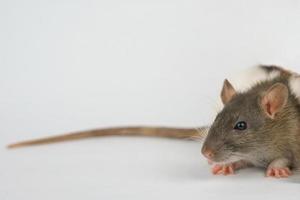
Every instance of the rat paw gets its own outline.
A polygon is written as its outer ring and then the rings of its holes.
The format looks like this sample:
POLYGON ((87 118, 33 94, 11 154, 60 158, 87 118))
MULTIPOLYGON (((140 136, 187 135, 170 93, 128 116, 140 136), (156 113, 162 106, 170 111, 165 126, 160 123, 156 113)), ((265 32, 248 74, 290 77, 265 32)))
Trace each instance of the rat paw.
POLYGON ((290 169, 288 167, 280 168, 269 167, 266 172, 266 176, 268 177, 281 178, 285 178, 289 177, 292 173, 290 169))
POLYGON ((231 162, 231 164, 223 165, 214 165, 212 168, 212 173, 215 175, 230 175, 234 174, 234 166, 231 162))

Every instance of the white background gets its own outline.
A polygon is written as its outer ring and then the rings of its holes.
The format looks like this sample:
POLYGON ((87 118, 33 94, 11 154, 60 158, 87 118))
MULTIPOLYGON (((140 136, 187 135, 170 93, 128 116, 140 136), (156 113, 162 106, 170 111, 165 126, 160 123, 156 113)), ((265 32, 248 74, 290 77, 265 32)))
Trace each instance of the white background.
POLYGON ((47 1, 35 0, 0 0, 0 127, 0 200, 34 199, 104 199, 242 199, 264 198, 281 199, 300 199, 300 180, 296 177, 285 180, 265 179, 263 170, 255 169, 244 170, 231 177, 217 177, 210 174, 209 166, 200 154, 201 143, 149 138, 103 138, 7 151, 5 144, 19 140, 99 127, 127 125, 161 125, 194 127, 210 123, 214 106, 223 80, 233 72, 259 63, 283 65, 291 69, 300 71, 300 0, 254 0, 250 1, 236 0, 181 0, 109 0, 105 1, 95 0, 51 0, 47 1))

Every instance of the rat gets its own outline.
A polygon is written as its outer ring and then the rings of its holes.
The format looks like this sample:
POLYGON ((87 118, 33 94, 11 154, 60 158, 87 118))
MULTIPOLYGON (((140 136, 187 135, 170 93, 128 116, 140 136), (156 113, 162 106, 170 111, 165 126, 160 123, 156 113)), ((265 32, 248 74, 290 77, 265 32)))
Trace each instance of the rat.
POLYGON ((250 166, 266 168, 266 176, 280 178, 288 177, 292 174, 291 170, 300 168, 300 104, 299 100, 300 92, 300 76, 296 74, 277 67, 265 67, 261 67, 268 73, 277 72, 277 75, 263 81, 259 81, 247 90, 243 92, 238 92, 228 80, 225 79, 221 93, 221 97, 224 107, 217 115, 210 129, 202 147, 202 153, 210 162, 215 163, 211 170, 215 174, 221 174, 225 175, 232 174, 236 170, 250 166))
POLYGON ((104 136, 122 135, 129 136, 151 136, 195 140, 204 139, 201 151, 212 166, 212 173, 218 175, 225 175, 234 174, 235 171, 243 168, 253 166, 266 168, 266 175, 270 177, 283 178, 292 175, 292 169, 296 169, 300 167, 300 75, 280 67, 274 66, 266 66, 262 65, 256 67, 243 78, 233 85, 229 80, 225 79, 221 92, 220 98, 223 104, 211 126, 205 126, 198 128, 147 127, 127 127, 100 129, 72 133, 15 143, 8 145, 8 148, 13 148, 52 143, 93 137, 104 136))

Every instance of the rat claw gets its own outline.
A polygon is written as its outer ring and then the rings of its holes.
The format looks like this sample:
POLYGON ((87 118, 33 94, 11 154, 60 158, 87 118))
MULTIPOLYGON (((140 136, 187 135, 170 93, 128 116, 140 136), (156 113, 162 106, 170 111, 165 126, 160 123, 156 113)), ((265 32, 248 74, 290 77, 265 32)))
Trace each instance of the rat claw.
POLYGON ((266 176, 269 177, 274 175, 273 170, 269 169, 268 169, 266 173, 266 176))
POLYGON ((280 175, 283 177, 287 177, 290 175, 287 173, 290 173, 286 170, 288 169, 280 169, 280 175))
POLYGON ((217 174, 219 173, 222 168, 220 165, 216 165, 212 167, 212 173, 216 175, 217 174))
POLYGON ((280 176, 280 169, 276 169, 278 170, 274 170, 275 176, 275 177, 279 178, 280 176))
POLYGON ((228 167, 229 171, 230 174, 234 174, 234 171, 233 166, 230 166, 228 167))
POLYGON ((280 170, 280 173, 282 177, 288 177, 289 176, 287 172, 284 170, 280 170))
POLYGON ((292 174, 289 168, 285 167, 286 168, 271 168, 267 169, 266 176, 269 177, 281 178, 285 178, 291 175, 292 174))
POLYGON ((279 177, 284 176, 283 173, 282 169, 279 169, 278 172, 279 177))
POLYGON ((221 174, 227 176, 225 175, 229 175, 234 174, 234 166, 231 164, 227 165, 217 165, 213 166, 212 171, 213 174, 215 175, 219 175, 221 174))
POLYGON ((229 170, 229 166, 224 166, 223 169, 223 175, 225 175, 225 176, 230 174, 229 170))
POLYGON ((227 175, 227 168, 228 167, 224 166, 222 168, 222 173, 223 175, 227 175))

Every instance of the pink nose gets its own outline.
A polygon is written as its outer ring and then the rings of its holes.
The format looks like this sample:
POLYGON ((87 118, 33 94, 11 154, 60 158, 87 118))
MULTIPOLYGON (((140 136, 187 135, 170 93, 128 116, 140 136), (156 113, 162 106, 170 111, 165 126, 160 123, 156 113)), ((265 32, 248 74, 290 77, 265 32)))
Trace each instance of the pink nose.
POLYGON ((206 158, 211 159, 212 159, 214 155, 213 151, 209 149, 205 149, 203 152, 203 154, 206 158))

